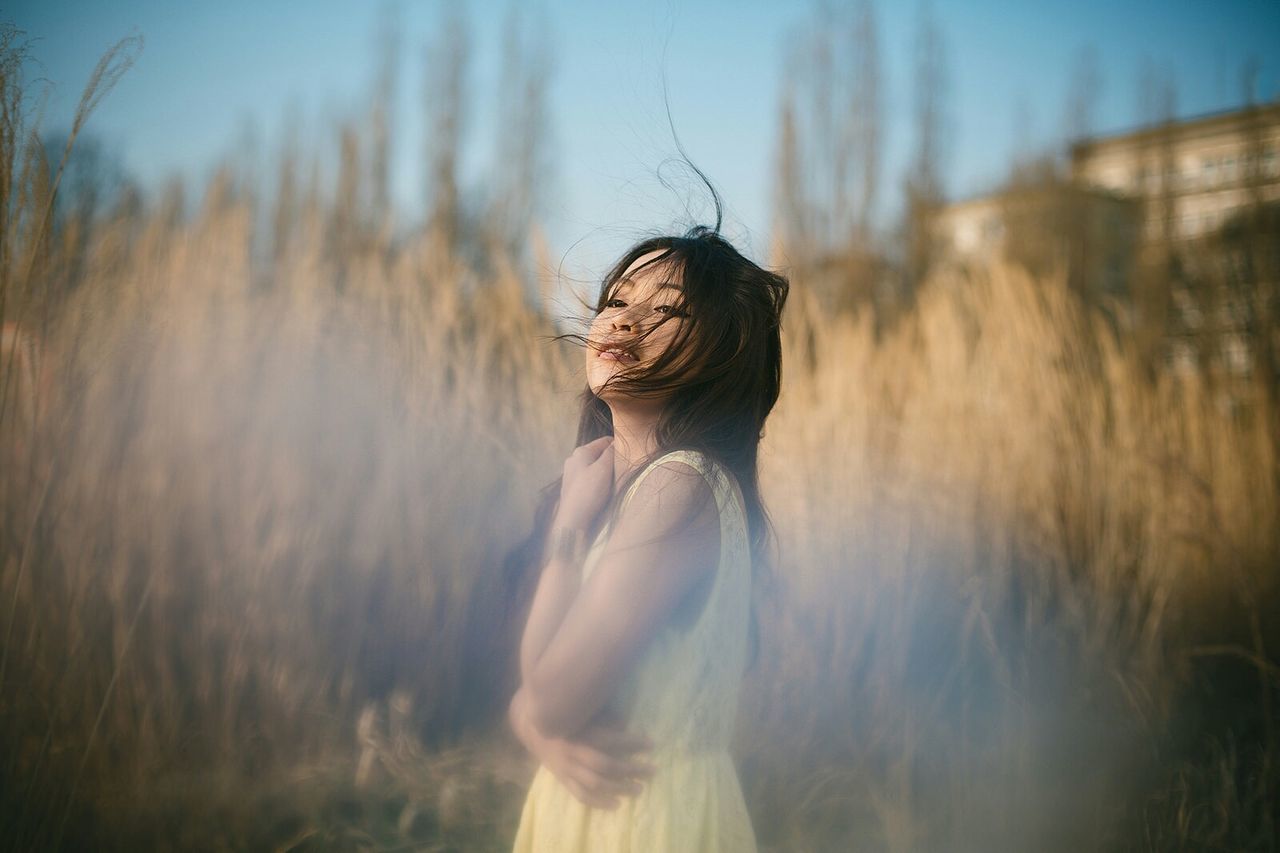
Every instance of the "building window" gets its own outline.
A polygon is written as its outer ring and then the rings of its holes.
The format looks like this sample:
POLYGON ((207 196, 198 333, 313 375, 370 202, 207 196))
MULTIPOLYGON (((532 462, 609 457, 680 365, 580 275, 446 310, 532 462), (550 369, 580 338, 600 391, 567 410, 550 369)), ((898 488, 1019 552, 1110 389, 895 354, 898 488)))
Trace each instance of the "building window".
POLYGON ((1246 318, 1244 300, 1237 296, 1226 296, 1220 305, 1219 318, 1224 325, 1239 326, 1244 324, 1246 318))
POLYGON ((1205 158, 1202 162, 1202 186, 1211 187, 1215 183, 1216 173, 1216 162, 1211 158, 1205 158))
POLYGON ((1188 375, 1195 373, 1197 368, 1195 352, 1192 346, 1184 340, 1177 340, 1170 345, 1169 358, 1170 365, 1177 374, 1188 375))
POLYGON ((1199 307, 1186 292, 1181 290, 1174 293, 1177 306, 1183 322, 1190 329, 1195 330, 1200 328, 1203 323, 1204 317, 1199 307))
POLYGON ((1249 348, 1243 336, 1233 335, 1224 339, 1222 343, 1222 353, 1225 364, 1230 372, 1239 376, 1248 375, 1250 367, 1249 348))
POLYGON ((1262 161, 1262 172, 1269 176, 1274 176, 1278 173, 1277 152, 1275 145, 1270 145, 1264 150, 1262 161))

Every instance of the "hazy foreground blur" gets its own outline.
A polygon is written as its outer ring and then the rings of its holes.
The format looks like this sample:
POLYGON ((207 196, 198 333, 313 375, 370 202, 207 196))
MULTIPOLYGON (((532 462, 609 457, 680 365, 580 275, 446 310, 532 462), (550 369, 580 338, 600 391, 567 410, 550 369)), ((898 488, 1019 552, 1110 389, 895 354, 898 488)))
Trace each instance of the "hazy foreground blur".
MULTIPOLYGON (((227 169, 208 185, 146 199, 123 186, 104 198, 58 186, 59 160, 28 122, 21 35, 8 31, 0 51, 0 454, 0 834, 7 849, 502 850, 509 844, 531 767, 502 724, 533 577, 506 574, 502 557, 528 530, 534 500, 572 447, 580 358, 535 297, 555 263, 535 236, 534 169, 515 170, 498 217, 467 217, 451 169, 449 74, 440 74, 430 222, 407 231, 388 211, 377 117, 337 129, 343 159, 331 177, 291 149, 264 176, 227 169)), ((763 655, 747 679, 736 755, 761 847, 778 850, 1274 850, 1280 789, 1280 606, 1275 317, 1277 218, 1266 177, 1269 125, 1261 124, 1246 199, 1194 241, 1149 204, 1178 204, 1178 172, 1146 197, 1080 188, 1079 166, 1025 162, 997 198, 1000 242, 958 241, 931 157, 929 97, 938 69, 921 68, 919 167, 905 189, 877 186, 874 65, 862 67, 859 124, 840 132, 844 150, 814 149, 818 107, 828 71, 797 61, 780 122, 777 252, 793 275, 782 398, 765 437, 762 486, 779 534, 775 585, 758 589, 763 655), (904 190, 908 211, 891 250, 870 224, 868 195, 904 190), (1239 320, 1188 330, 1179 292, 1203 308, 1243 302, 1239 320)), ((136 47, 124 43, 89 84, 105 93, 136 47)), ((1169 122, 1141 150, 1175 162, 1180 138, 1169 122)))

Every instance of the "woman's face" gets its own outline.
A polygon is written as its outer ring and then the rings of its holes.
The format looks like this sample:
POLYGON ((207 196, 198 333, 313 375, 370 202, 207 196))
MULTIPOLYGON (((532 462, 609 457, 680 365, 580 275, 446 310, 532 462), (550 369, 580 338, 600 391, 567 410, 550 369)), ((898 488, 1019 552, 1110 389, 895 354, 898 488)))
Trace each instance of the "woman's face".
POLYGON ((589 345, 586 349, 586 372, 588 384, 593 393, 608 399, 611 393, 605 382, 620 371, 649 365, 668 348, 686 320, 687 314, 680 313, 681 282, 671 280, 675 275, 668 264, 645 265, 663 254, 663 250, 655 250, 636 259, 616 283, 603 309, 594 319, 588 334, 589 345))

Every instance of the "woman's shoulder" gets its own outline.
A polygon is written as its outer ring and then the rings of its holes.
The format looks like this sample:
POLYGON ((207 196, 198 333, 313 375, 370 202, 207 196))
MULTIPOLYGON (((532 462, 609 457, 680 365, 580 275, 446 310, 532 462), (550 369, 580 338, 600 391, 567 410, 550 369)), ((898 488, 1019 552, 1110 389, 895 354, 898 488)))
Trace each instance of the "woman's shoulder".
POLYGON ((713 484, 726 479, 730 473, 722 462, 706 451, 695 448, 677 448, 660 452, 646 466, 651 469, 660 466, 685 465, 695 470, 713 484))
POLYGON ((731 479, 723 465, 712 456, 704 451, 694 448, 677 448, 660 452, 648 462, 632 486, 633 492, 642 480, 653 477, 659 480, 669 479, 671 475, 689 477, 703 480, 713 493, 720 494, 728 487, 731 479))
POLYGON ((646 528, 659 527, 682 520, 685 524, 701 522, 713 529, 724 498, 724 486, 713 462, 707 454, 691 449, 673 449, 661 451, 644 464, 622 497, 617 511, 619 522, 624 518, 630 518, 632 522, 646 528))
POLYGON ((649 464, 651 467, 671 463, 682 463, 701 471, 712 470, 716 464, 713 458, 704 451, 694 448, 679 448, 659 452, 649 464))

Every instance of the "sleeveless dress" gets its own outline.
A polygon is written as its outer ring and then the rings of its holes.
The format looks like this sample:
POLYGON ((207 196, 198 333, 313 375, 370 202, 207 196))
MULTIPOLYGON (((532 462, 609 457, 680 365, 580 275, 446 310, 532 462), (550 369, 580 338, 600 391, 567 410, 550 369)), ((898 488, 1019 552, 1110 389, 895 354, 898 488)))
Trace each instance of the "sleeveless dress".
MULTIPOLYGON (((744 505, 733 479, 722 467, 700 452, 680 450, 659 456, 644 469, 623 497, 623 508, 638 485, 656 466, 679 462, 698 470, 711 487, 720 514, 720 558, 705 606, 693 626, 663 625, 609 704, 628 729, 648 735, 654 746, 648 757, 657 768, 636 797, 619 797, 617 808, 608 811, 581 803, 545 766, 540 766, 528 792, 514 844, 515 853, 689 853, 707 851, 753 853, 756 841, 729 748, 735 724, 740 683, 746 665, 750 598, 750 552, 744 505)), ((597 564, 609 536, 606 525, 589 549, 582 570, 585 581, 597 564)))

